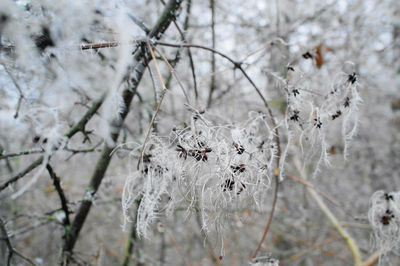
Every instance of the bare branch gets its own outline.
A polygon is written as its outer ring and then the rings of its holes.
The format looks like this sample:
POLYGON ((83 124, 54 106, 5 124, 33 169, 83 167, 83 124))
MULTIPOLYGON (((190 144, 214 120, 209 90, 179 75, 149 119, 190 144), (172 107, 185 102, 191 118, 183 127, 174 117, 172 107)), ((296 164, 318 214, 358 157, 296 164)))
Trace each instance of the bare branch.
POLYGON ((35 161, 24 170, 1 185, 0 186, 0 191, 4 190, 6 188, 13 183, 17 181, 33 170, 40 165, 43 161, 44 157, 42 155, 40 158, 35 161))
MULTIPOLYGON (((106 144, 105 144, 101 155, 97 163, 83 200, 72 224, 70 229, 65 236, 65 240, 63 248, 63 254, 67 256, 66 264, 69 263, 68 257, 70 257, 73 249, 78 238, 81 229, 91 208, 92 202, 92 198, 96 193, 101 183, 110 162, 112 153, 114 147, 110 147, 106 144)), ((129 112, 131 102, 139 84, 148 63, 149 59, 142 49, 138 49, 134 57, 137 64, 135 64, 135 68, 130 70, 132 75, 129 81, 130 87, 125 89, 122 94, 122 97, 125 108, 112 123, 116 129, 111 135, 112 140, 115 142, 118 138, 120 131, 125 119, 129 112)), ((175 19, 182 0, 170 0, 166 6, 161 16, 147 37, 159 39, 166 30, 172 21, 175 19)))
POLYGON ((146 144, 150 137, 151 131, 156 117, 159 111, 165 95, 167 89, 164 82, 156 59, 155 58, 153 51, 150 44, 148 42, 148 47, 150 51, 150 53, 152 57, 153 58, 157 73, 163 88, 163 90, 161 94, 160 100, 156 107, 155 113, 154 113, 147 132, 146 137, 143 143, 140 153, 138 161, 137 168, 139 170, 140 163, 142 159, 145 147, 146 144))
POLYGON ((6 229, 6 225, 4 221, 0 218, 0 230, 3 236, 2 239, 3 240, 5 241, 8 249, 9 250, 6 262, 7 264, 7 266, 11 265, 11 260, 14 253, 16 255, 27 262, 32 265, 35 265, 35 263, 30 259, 26 257, 12 246, 8 233, 6 229))
POLYGON ((62 210, 64 211, 65 217, 63 222, 65 226, 71 225, 70 224, 69 216, 70 212, 68 206, 68 202, 65 195, 64 191, 61 186, 60 182, 60 178, 58 177, 57 176, 54 171, 50 164, 47 164, 46 167, 50 176, 53 181, 54 186, 59 196, 61 202, 62 210))

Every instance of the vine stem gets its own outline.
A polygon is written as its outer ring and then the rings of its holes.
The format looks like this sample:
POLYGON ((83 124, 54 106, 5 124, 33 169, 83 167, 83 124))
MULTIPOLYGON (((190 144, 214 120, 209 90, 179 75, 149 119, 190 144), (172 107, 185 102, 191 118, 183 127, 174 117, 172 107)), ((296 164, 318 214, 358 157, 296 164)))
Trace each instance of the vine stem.
POLYGON ((271 209, 266 226, 265 225, 264 231, 260 240, 255 251, 254 252, 251 258, 252 261, 256 256, 261 247, 268 232, 271 224, 274 213, 275 208, 276 206, 278 190, 279 190, 279 174, 277 175, 275 175, 275 186, 274 190, 273 201, 271 209))
POLYGON ((140 163, 142 160, 143 155, 146 143, 147 143, 150 137, 152 127, 159 111, 165 95, 167 90, 167 89, 163 80, 162 77, 159 67, 152 48, 150 44, 147 41, 147 45, 150 51, 150 53, 153 59, 156 68, 157 74, 162 85, 163 89, 159 103, 158 103, 154 114, 151 121, 144 141, 140 153, 137 166, 137 170, 139 170, 140 163))
MULTIPOLYGON (((343 238, 348 246, 353 256, 354 264, 356 266, 362 265, 360 252, 358 246, 354 240, 347 231, 343 228, 338 220, 334 214, 330 210, 316 191, 312 187, 307 187, 308 191, 319 207, 337 231, 343 238)), ((300 163, 297 158, 294 158, 294 164, 300 175, 303 180, 307 179, 305 174, 301 167, 300 163)))
MULTIPOLYGON (((261 92, 261 91, 243 68, 243 63, 236 61, 229 56, 215 49, 206 46, 195 44, 182 43, 180 44, 163 42, 156 40, 158 41, 154 41, 154 45, 158 45, 163 46, 179 48, 196 48, 205 50, 211 52, 220 56, 232 63, 235 68, 239 69, 258 94, 267 110, 274 133, 274 137, 277 148, 277 154, 276 167, 274 172, 276 183, 274 194, 274 199, 272 205, 271 211, 261 239, 254 254, 252 258, 256 256, 268 232, 272 219, 274 212, 277 199, 277 195, 279 188, 279 179, 280 159, 281 153, 279 133, 272 111, 267 101, 261 92)), ((90 49, 93 44, 88 44, 88 49, 90 49)), ((140 158, 142 156, 143 151, 142 149, 140 158)), ((115 47, 119 44, 115 43, 115 47)), ((138 165, 138 168, 140 163, 140 159, 138 165)))

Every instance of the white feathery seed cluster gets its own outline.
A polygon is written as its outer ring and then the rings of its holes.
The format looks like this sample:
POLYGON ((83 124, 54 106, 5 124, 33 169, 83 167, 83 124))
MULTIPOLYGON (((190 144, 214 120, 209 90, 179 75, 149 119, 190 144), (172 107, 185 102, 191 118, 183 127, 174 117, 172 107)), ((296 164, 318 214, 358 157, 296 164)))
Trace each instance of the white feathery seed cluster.
POLYGON ((273 141, 273 135, 267 123, 266 115, 252 112, 247 121, 243 125, 239 126, 229 124, 220 126, 212 125, 202 114, 198 113, 193 116, 191 126, 183 129, 174 129, 168 139, 153 137, 146 147, 143 158, 141 169, 132 173, 127 179, 123 195, 123 208, 126 220, 130 222, 131 208, 136 199, 141 198, 138 212, 137 223, 137 230, 139 235, 145 235, 148 227, 163 210, 170 214, 178 206, 201 211, 203 228, 207 233, 214 228, 218 231, 222 230, 223 222, 239 210, 253 205, 257 208, 262 208, 270 183, 274 162, 276 158, 277 148, 273 141))
POLYGON ((375 246, 380 249, 380 260, 382 261, 387 253, 392 252, 399 255, 400 249, 400 192, 395 192, 387 193, 382 190, 378 190, 372 196, 370 202, 370 209, 368 213, 368 218, 373 230, 373 238, 375 246))
POLYGON ((337 133, 337 127, 342 128, 343 148, 343 155, 346 160, 350 143, 357 131, 358 115, 358 106, 362 102, 357 89, 358 84, 356 72, 346 73, 342 71, 334 79, 333 85, 329 87, 321 83, 321 87, 317 87, 313 79, 318 79, 318 73, 315 73, 316 77, 310 77, 301 72, 301 68, 288 67, 288 76, 284 85, 287 98, 287 104, 285 124, 288 134, 288 143, 282 155, 282 165, 285 160, 286 155, 289 149, 296 146, 300 151, 304 165, 311 162, 315 162, 314 164, 312 178, 317 175, 323 163, 328 166, 330 165, 329 158, 329 149, 332 144, 331 138, 333 132, 337 133))

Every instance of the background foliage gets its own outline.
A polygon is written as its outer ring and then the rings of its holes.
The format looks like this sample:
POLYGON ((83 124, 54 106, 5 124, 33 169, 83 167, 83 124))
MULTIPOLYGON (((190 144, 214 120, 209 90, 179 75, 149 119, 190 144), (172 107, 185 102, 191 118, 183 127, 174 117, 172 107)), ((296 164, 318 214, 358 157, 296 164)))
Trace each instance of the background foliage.
POLYGON ((398 192, 400 185, 400 121, 399 66, 400 6, 399 1, 271 1, 267 0, 191 1, 18 1, 4 0, 0 4, 0 227, 2 236, 0 244, 0 264, 21 265, 77 264, 82 265, 244 265, 257 255, 254 265, 278 265, 270 257, 279 260, 281 265, 365 265, 398 263, 400 214, 398 192), (260 250, 255 252, 270 216, 272 221, 260 250))

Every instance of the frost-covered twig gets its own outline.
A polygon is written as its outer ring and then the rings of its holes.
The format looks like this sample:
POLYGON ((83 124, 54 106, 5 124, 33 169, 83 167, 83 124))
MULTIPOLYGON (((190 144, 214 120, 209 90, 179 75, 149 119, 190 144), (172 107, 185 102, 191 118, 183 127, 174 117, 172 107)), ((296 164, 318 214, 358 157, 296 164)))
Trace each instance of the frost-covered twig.
MULTIPOLYGON (((162 46, 179 47, 190 47, 202 49, 206 50, 219 55, 231 62, 235 68, 239 69, 255 90, 263 102, 268 112, 271 125, 273 129, 274 133, 275 144, 277 145, 277 153, 276 168, 277 174, 275 175, 276 179, 276 185, 275 190, 277 195, 279 187, 279 177, 280 159, 281 153, 279 133, 272 111, 267 101, 263 95, 260 90, 254 82, 248 75, 246 71, 242 68, 242 63, 234 60, 230 57, 223 53, 212 48, 201 45, 191 44, 175 44, 157 41, 156 43, 162 46)), ((274 212, 276 201, 277 196, 274 196, 273 206, 272 206, 270 214, 262 236, 260 241, 252 257, 253 258, 256 256, 259 249, 268 231, 274 212)))
POLYGON ((12 72, 11 73, 5 64, 2 64, 5 70, 11 79, 14 85, 17 89, 19 93, 19 96, 17 105, 16 110, 14 115, 14 119, 18 118, 19 110, 21 106, 22 100, 24 99, 24 95, 22 90, 12 72))
MULTIPOLYGON (((154 46, 154 50, 160 55, 163 60, 167 65, 169 68, 171 73, 173 74, 182 90, 183 93, 186 99, 188 104, 190 104, 190 101, 185 89, 180 79, 174 69, 165 57, 158 48, 154 46)), ((165 84, 164 85, 165 87, 165 84)))
POLYGON ((34 154, 43 153, 46 151, 42 149, 33 149, 31 150, 27 150, 19 152, 6 154, 0 155, 0 160, 14 157, 18 157, 24 155, 29 155, 34 154))
POLYGON ((11 178, 0 186, 0 192, 13 183, 17 181, 33 170, 37 167, 42 164, 44 158, 42 155, 40 158, 35 161, 21 172, 15 176, 11 178))
MULTIPOLYGON (((89 184, 85 196, 85 200, 82 202, 69 231, 66 236, 63 248, 63 253, 67 258, 70 256, 77 240, 80 232, 92 205, 91 197, 95 195, 100 185, 111 160, 111 155, 115 147, 110 147, 106 142, 102 153, 97 163, 89 184)), ((142 49, 139 49, 134 56, 135 65, 134 69, 131 69, 129 87, 125 89, 122 93, 124 108, 112 122, 116 128, 111 134, 111 139, 115 142, 118 138, 121 127, 130 110, 130 105, 148 63, 149 59, 142 49)), ((161 16, 147 37, 159 39, 166 30, 172 21, 175 19, 182 0, 170 0, 166 6, 161 16)), ((66 261, 68 265, 68 258, 66 261)))
MULTIPOLYGON (((207 103, 207 105, 208 109, 211 105, 212 101, 212 95, 214 92, 216 88, 216 76, 215 78, 216 66, 215 53, 212 53, 211 56, 211 63, 210 61, 211 67, 211 78, 210 82, 209 93, 207 103)), ((210 24, 211 30, 211 49, 215 49, 216 40, 215 27, 215 5, 214 0, 209 0, 211 15, 211 26, 210 24)))
MULTIPOLYGON (((85 127, 88 122, 97 111, 100 107, 103 102, 105 95, 101 96, 99 100, 95 101, 92 106, 85 114, 82 118, 72 129, 68 131, 65 135, 68 139, 72 138, 76 133, 81 132, 85 132, 85 127)), ((1 185, 0 186, 0 192, 13 183, 17 181, 33 170, 40 165, 41 165, 44 159, 44 156, 42 156, 36 160, 24 170, 1 185)))
POLYGON ((85 135, 86 134, 85 127, 88 122, 98 110, 101 106, 105 98, 105 94, 103 94, 100 98, 93 102, 92 106, 91 107, 79 121, 74 127, 67 132, 65 136, 68 138, 72 138, 77 132, 81 132, 85 135))
POLYGON ((159 111, 165 95, 167 89, 163 80, 162 77, 160 70, 158 66, 157 60, 156 60, 151 46, 150 43, 147 43, 149 50, 155 64, 156 69, 158 76, 163 88, 160 99, 156 107, 156 109, 151 120, 147 133, 140 152, 137 167, 138 171, 142 159, 144 150, 147 142, 148 141, 156 118, 159 111))

